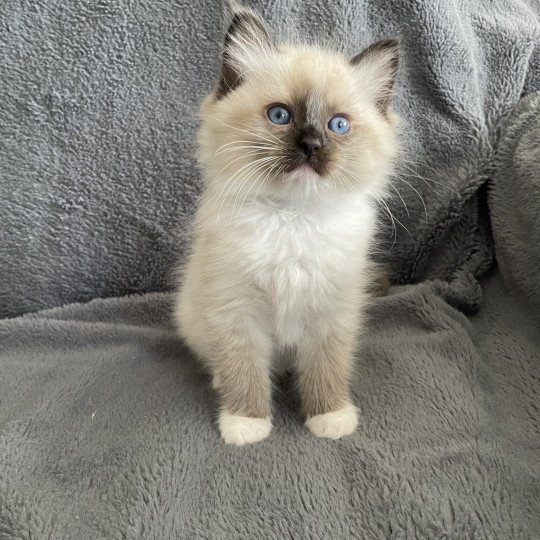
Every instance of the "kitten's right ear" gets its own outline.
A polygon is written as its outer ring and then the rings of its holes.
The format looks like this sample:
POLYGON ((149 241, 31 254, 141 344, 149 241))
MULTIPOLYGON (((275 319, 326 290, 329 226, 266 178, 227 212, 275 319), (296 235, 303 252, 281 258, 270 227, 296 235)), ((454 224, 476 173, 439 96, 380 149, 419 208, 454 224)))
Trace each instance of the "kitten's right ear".
POLYGON ((220 99, 243 83, 245 72, 250 70, 263 57, 271 50, 275 51, 276 47, 262 19, 253 11, 240 5, 235 2, 231 2, 231 7, 233 11, 232 20, 225 37, 224 48, 222 56, 222 67, 219 81, 215 95, 220 99))

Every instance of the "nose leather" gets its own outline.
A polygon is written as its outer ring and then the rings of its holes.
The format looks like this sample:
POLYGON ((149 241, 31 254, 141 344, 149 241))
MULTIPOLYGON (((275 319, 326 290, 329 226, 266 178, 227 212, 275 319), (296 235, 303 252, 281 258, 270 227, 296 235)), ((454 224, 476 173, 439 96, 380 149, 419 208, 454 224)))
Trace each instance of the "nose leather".
POLYGON ((320 149, 322 145, 322 141, 320 138, 311 136, 303 136, 299 141, 299 146, 307 157, 311 157, 314 154, 320 149))

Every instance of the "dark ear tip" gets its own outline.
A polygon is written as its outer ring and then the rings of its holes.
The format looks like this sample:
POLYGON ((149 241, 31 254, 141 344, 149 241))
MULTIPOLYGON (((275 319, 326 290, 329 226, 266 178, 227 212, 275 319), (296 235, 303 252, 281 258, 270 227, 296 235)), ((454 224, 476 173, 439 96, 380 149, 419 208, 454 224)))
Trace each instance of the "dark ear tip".
POLYGON ((382 40, 383 44, 384 45, 380 48, 383 49, 390 50, 394 53, 395 57, 399 55, 399 50, 401 46, 402 41, 400 37, 395 36, 395 37, 386 38, 382 40))
POLYGON ((399 55, 399 51, 401 44, 401 39, 398 37, 392 37, 388 38, 384 38, 378 42, 380 51, 386 51, 393 54, 396 59, 399 55))
POLYGON ((216 91, 216 96, 218 100, 242 84, 244 79, 240 67, 242 54, 251 46, 261 50, 273 50, 275 46, 262 18, 254 10, 234 1, 230 1, 230 23, 224 39, 224 47, 222 53, 222 67, 220 79, 216 91))
POLYGON ((270 36, 262 19, 256 12, 249 8, 237 3, 231 3, 232 12, 231 13, 231 21, 226 34, 226 42, 230 35, 231 36, 238 33, 256 34, 263 35, 268 40, 270 40, 270 36))
POLYGON ((233 0, 229 0, 229 17, 231 21, 231 25, 234 23, 238 24, 242 22, 255 19, 255 20, 260 21, 260 18, 256 11, 240 3, 233 0))
POLYGON ((232 18, 227 31, 227 34, 233 34, 242 24, 244 18, 243 14, 239 12, 235 12, 234 14, 233 12, 232 18))
POLYGON ((393 36, 391 37, 382 39, 381 42, 385 44, 388 48, 392 48, 399 47, 401 42, 401 38, 398 36, 393 36))
POLYGON ((393 37, 384 38, 372 44, 368 49, 374 51, 397 51, 401 44, 401 38, 395 36, 391 36, 393 37))

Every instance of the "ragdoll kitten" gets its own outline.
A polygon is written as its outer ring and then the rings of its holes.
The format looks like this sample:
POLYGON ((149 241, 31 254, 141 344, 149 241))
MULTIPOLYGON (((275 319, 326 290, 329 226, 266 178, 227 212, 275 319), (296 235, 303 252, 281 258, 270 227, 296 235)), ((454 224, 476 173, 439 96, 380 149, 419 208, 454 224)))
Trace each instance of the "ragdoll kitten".
POLYGON ((220 399, 219 429, 225 442, 240 445, 267 438, 272 428, 272 373, 278 367, 278 355, 285 351, 295 372, 306 425, 315 435, 337 439, 353 432, 357 424, 357 410, 350 398, 348 383, 351 372, 356 338, 361 327, 367 288, 371 286, 368 255, 376 227, 376 199, 385 194, 385 183, 396 149, 395 118, 389 107, 397 67, 398 43, 394 40, 382 40, 352 58, 313 47, 275 44, 258 16, 246 8, 237 9, 227 34, 219 83, 202 104, 199 138, 199 159, 204 175, 204 189, 196 217, 192 251, 184 269, 175 313, 181 335, 207 366, 220 399))

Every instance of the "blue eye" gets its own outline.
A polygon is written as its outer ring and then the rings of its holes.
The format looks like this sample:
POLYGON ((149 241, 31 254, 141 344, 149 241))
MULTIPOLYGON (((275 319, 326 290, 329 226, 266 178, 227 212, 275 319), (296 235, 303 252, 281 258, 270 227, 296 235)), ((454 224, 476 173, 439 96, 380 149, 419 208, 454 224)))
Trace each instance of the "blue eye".
POLYGON ((291 114, 289 110, 285 107, 280 105, 276 105, 269 108, 267 112, 268 117, 272 123, 279 125, 285 125, 291 122, 291 114))
POLYGON ((335 116, 329 121, 328 128, 332 131, 338 134, 343 134, 349 131, 350 127, 350 122, 346 117, 339 115, 335 116))

